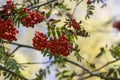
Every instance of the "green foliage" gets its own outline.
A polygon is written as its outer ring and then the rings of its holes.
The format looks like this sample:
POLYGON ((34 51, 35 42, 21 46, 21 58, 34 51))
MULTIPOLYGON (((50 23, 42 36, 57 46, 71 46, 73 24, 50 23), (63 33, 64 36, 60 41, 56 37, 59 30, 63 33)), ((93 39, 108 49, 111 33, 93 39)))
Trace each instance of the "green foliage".
POLYGON ((21 12, 23 8, 23 6, 19 8, 15 8, 15 9, 17 12, 18 13, 12 16, 12 17, 14 24, 14 25, 19 27, 22 22, 22 19, 26 17, 28 14, 27 12, 24 12, 22 15, 21 12))
POLYGON ((91 18, 90 17, 92 14, 93 16, 93 11, 95 8, 95 6, 93 5, 87 5, 87 12, 85 18, 86 20, 91 18))
POLYGON ((22 66, 16 62, 15 58, 14 60, 12 56, 9 56, 9 54, 7 50, 9 49, 5 47, 3 42, 4 41, 0 40, 0 46, 1 44, 0 49, 0 67, 2 71, 3 69, 2 73, 4 77, 5 80, 7 79, 12 80, 25 80, 22 76, 21 72, 19 71, 22 70, 23 70, 23 66, 22 66))
POLYGON ((4 46, 3 47, 1 43, 0 46, 1 44, 0 49, 0 62, 2 62, 6 57, 7 59, 7 54, 6 54, 4 46))
POLYGON ((120 58, 120 45, 115 45, 117 46, 113 46, 110 50, 111 54, 114 58, 120 58))
POLYGON ((36 78, 32 80, 44 80, 45 79, 47 74, 50 74, 50 71, 49 66, 45 69, 40 69, 38 74, 36 74, 36 78))
POLYGON ((102 3, 104 3, 104 0, 93 0, 93 2, 102 3))
POLYGON ((86 63, 87 67, 91 70, 95 70, 96 69, 96 65, 93 63, 91 63, 87 61, 86 63))
POLYGON ((21 72, 20 71, 22 68, 22 71, 24 66, 22 66, 15 61, 15 59, 8 59, 4 64, 6 65, 4 65, 6 69, 7 70, 3 71, 3 76, 4 74, 5 79, 14 80, 24 80, 24 79, 18 76, 18 75, 22 76, 21 72), (16 73, 17 75, 15 75, 16 73), (9 71, 9 72, 8 73, 8 71, 9 71), (12 72, 12 73, 11 74, 11 72, 12 72))
POLYGON ((67 5, 63 3, 59 4, 58 7, 64 11, 67 11, 72 10, 67 6, 69 5, 67 5))
POLYGON ((28 0, 26 1, 30 3, 31 4, 27 7, 32 6, 38 4, 40 1, 41 0, 28 0))
POLYGON ((101 78, 105 78, 111 80, 119 80, 120 78, 119 79, 120 73, 120 67, 116 68, 109 68, 109 70, 105 72, 101 75, 101 78))
POLYGON ((70 70, 64 70, 62 71, 58 71, 56 75, 56 78, 57 76, 59 80, 71 80, 71 74, 70 70))
POLYGON ((84 58, 82 57, 81 57, 80 53, 78 52, 80 52, 79 45, 77 44, 75 44, 75 51, 74 56, 76 57, 77 61, 82 61, 80 60, 84 58))

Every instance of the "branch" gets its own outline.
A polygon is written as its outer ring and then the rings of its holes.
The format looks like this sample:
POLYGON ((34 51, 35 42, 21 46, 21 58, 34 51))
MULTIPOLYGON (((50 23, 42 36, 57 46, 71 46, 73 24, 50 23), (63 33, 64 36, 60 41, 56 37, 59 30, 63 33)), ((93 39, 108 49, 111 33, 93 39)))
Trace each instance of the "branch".
MULTIPOLYGON (((105 64, 92 72, 92 73, 100 70, 106 67, 111 64, 116 62, 120 60, 120 58, 119 58, 117 59, 116 59, 105 64)), ((81 76, 89 73, 86 72, 81 74, 75 75, 76 76, 81 76)), ((90 75, 88 76, 83 79, 82 80, 86 79, 92 76, 90 75)))
POLYGON ((27 45, 16 43, 15 42, 3 41, 3 43, 7 43, 19 46, 20 47, 28 48, 32 49, 36 49, 34 47, 27 45))
MULTIPOLYGON (((69 60, 65 58, 64 57, 64 61, 65 61, 79 67, 86 71, 85 74, 89 73, 90 74, 82 79, 79 80, 83 80, 86 79, 90 77, 96 76, 100 77, 104 79, 108 79, 108 76, 107 78, 102 76, 99 74, 97 73, 96 75, 96 71, 102 70, 101 69, 106 67, 107 66, 120 60, 120 58, 117 59, 109 62, 97 69, 92 72, 83 66, 73 61, 69 60)), ((20 47, 28 48, 32 49, 36 49, 34 47, 26 45, 13 42, 3 41, 4 43, 8 43, 19 46, 20 47)), ((36 63, 31 62, 25 63, 21 63, 19 64, 24 64, 22 65, 27 64, 46 64, 51 62, 53 61, 49 61, 47 62, 36 62, 38 63, 34 62, 36 63)), ((15 52, 18 48, 18 47, 13 51, 15 52)), ((1 66, 0 65, 0 67, 1 67, 1 66)), ((110 79, 110 78, 109 77, 109 79, 110 79)))
POLYGON ((36 8, 43 6, 47 4, 53 3, 54 2, 59 0, 51 0, 49 1, 48 1, 45 3, 38 5, 33 6, 27 9, 30 9, 28 10, 36 8))
POLYGON ((80 0, 82 1, 77 1, 76 5, 75 5, 72 15, 71 19, 72 17, 73 19, 73 15, 74 15, 77 8, 77 5, 78 7, 80 3, 84 1, 85 0, 80 0))
MULTIPOLYGON (((26 45, 13 42, 5 41, 1 41, 4 43, 8 43, 19 46, 19 47, 23 47, 32 49, 36 49, 34 47, 26 45)), ((98 71, 103 68, 109 65, 110 64, 111 64, 120 60, 120 58, 117 59, 109 62, 97 69, 92 72, 98 71)), ((73 64, 84 69, 85 71, 89 72, 89 70, 85 68, 82 68, 84 67, 74 62, 67 59, 64 59, 65 61, 73 64)))
POLYGON ((44 62, 33 62, 21 63, 17 63, 21 65, 25 65, 28 64, 26 65, 37 64, 45 64, 53 62, 54 61, 48 61, 44 62))
POLYGON ((104 76, 98 73, 94 74, 91 74, 87 76, 77 80, 83 80, 87 79, 91 77, 94 77, 95 76, 105 80, 120 80, 120 78, 115 78, 108 76, 104 76))
POLYGON ((69 60, 65 58, 64 57, 64 61, 68 62, 75 65, 76 66, 80 67, 81 68, 90 74, 92 74, 92 72, 88 70, 88 69, 77 63, 73 61, 69 60))
POLYGON ((18 46, 10 53, 9 57, 10 56, 16 52, 20 47, 21 46, 18 46))
POLYGON ((1 65, 0 66, 0 70, 3 70, 12 74, 19 77, 20 78, 24 80, 28 80, 28 79, 23 77, 19 75, 14 72, 11 71, 7 69, 1 65))
MULTIPOLYGON (((120 60, 120 58, 116 59, 105 64, 92 72, 93 73, 81 79, 78 80, 84 80, 94 76, 102 77, 100 78, 104 79, 112 79, 112 77, 108 77, 102 76, 99 74, 92 74, 95 73, 97 71, 98 71, 106 67, 107 66, 120 60)), ((86 71, 84 74, 74 75, 76 76, 80 76, 88 73, 86 71)), ((119 78, 115 80, 120 80, 119 78)))
MULTIPOLYGON (((91 74, 91 73, 88 69, 84 67, 79 64, 76 63, 70 60, 64 58, 64 61, 68 62, 77 66, 81 68, 87 72, 91 74)), ((36 49, 34 47, 30 46, 17 43, 5 41, 2 42, 7 43, 8 43, 19 46, 19 47, 23 47, 32 49, 36 49)), ((36 63, 31 63, 34 64, 36 63)), ((28 64, 30 64, 29 62, 28 64)))
POLYGON ((117 59, 116 59, 105 64, 99 68, 94 71, 94 72, 97 71, 101 70, 101 69, 106 67, 107 66, 120 60, 120 58, 119 58, 117 59))
MULTIPOLYGON (((16 51, 21 47, 32 49, 33 49, 37 50, 33 47, 28 45, 16 43, 15 42, 3 41, 1 42, 6 43, 12 44, 15 45, 19 46, 12 52, 12 54, 16 51)), ((77 49, 73 48, 72 47, 72 51, 77 51, 77 49)), ((79 52, 79 49, 78 50, 79 52)))

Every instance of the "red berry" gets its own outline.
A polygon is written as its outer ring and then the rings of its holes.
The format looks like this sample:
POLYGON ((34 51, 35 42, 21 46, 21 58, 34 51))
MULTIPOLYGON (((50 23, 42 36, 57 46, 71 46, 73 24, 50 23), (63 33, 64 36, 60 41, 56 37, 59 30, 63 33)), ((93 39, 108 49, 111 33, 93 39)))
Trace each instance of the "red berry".
POLYGON ((120 21, 116 21, 113 23, 113 27, 119 30, 120 30, 120 21))
POLYGON ((69 41, 64 34, 57 39, 55 39, 51 40, 50 52, 54 54, 63 55, 64 56, 68 56, 70 54, 72 47, 69 43, 69 41))
POLYGON ((5 3, 7 4, 3 7, 4 11, 5 14, 9 15, 14 12, 14 8, 15 6, 12 0, 9 0, 5 3))
POLYGON ((80 28, 79 22, 78 24, 77 21, 74 19, 72 19, 71 22, 71 26, 73 26, 73 28, 79 30, 80 28))
POLYGON ((88 0, 87 3, 89 5, 93 2, 90 0, 88 0))

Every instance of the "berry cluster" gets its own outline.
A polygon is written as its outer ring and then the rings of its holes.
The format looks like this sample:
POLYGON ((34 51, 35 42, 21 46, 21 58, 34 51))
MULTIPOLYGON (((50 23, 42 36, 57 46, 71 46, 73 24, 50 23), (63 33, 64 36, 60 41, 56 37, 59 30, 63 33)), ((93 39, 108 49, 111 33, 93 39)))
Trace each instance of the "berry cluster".
POLYGON ((68 56, 69 55, 72 48, 72 47, 69 43, 69 41, 64 34, 57 39, 55 39, 51 40, 50 52, 54 54, 63 55, 64 56, 68 56))
POLYGON ((8 19, 4 20, 0 19, 0 39, 5 39, 9 41, 14 41, 15 40, 16 42, 17 38, 16 40, 16 35, 18 32, 19 31, 15 28, 11 19, 8 19))
POLYGON ((14 8, 15 6, 12 0, 8 0, 6 3, 6 4, 3 8, 5 14, 8 15, 9 15, 14 12, 14 8))
POLYGON ((80 28, 80 24, 74 19, 72 19, 71 22, 71 27, 72 25, 74 29, 79 30, 80 28))
POLYGON ((24 8, 21 13, 23 13, 27 12, 29 14, 24 18, 22 20, 23 25, 27 27, 31 27, 34 28, 34 25, 38 23, 43 22, 44 18, 43 15, 40 14, 36 11, 30 11, 26 8, 24 8))
POLYGON ((48 41, 46 36, 44 35, 43 34, 43 33, 37 31, 35 34, 35 37, 33 39, 33 47, 34 45, 35 49, 40 50, 47 48, 50 49, 50 53, 55 54, 66 56, 68 56, 69 55, 72 48, 73 47, 69 44, 69 40, 66 38, 65 34, 64 34, 57 39, 53 39, 49 41, 48 41))
POLYGON ((43 35, 44 34, 38 31, 36 31, 35 36, 33 39, 33 45, 36 50, 42 50, 46 48, 47 42, 47 36, 43 35))

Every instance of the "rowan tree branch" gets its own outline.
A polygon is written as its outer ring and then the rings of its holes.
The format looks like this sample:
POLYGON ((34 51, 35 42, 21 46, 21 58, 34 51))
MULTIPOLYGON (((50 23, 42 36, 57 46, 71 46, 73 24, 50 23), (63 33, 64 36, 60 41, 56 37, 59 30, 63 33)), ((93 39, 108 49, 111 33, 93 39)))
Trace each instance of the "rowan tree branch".
POLYGON ((32 49, 36 49, 33 47, 28 45, 16 43, 15 42, 3 41, 3 43, 7 43, 19 46, 20 47, 21 47, 32 49))
POLYGON ((17 63, 21 65, 27 65, 25 64, 29 65, 36 64, 34 65, 39 64, 47 64, 52 62, 54 61, 48 61, 44 62, 33 62, 21 63, 17 63))
MULTIPOLYGON (((107 67, 107 66, 120 60, 120 58, 116 59, 105 64, 97 69, 93 71, 91 71, 83 66, 73 61, 69 60, 65 58, 64 57, 64 61, 65 61, 74 65, 84 70, 85 71, 87 71, 83 74, 89 74, 89 75, 79 80, 83 80, 86 79, 90 77, 97 76, 104 79, 109 79, 113 77, 106 77, 102 76, 98 73, 96 72, 102 69, 103 68, 107 67)), ((19 46, 19 48, 22 47, 32 49, 36 49, 34 47, 27 45, 17 43, 13 42, 3 41, 3 43, 7 43, 19 46)), ((46 64, 51 62, 53 61, 49 61, 45 62, 33 62, 21 63, 19 63, 24 65, 25 64, 46 64)), ((13 51, 14 52, 18 50, 18 47, 13 51)), ((1 65, 0 67, 1 69, 1 65)), ((3 67, 3 69, 4 69, 4 68, 3 67)))
POLYGON ((9 57, 10 56, 16 52, 20 47, 21 46, 18 46, 10 53, 9 57))
POLYGON ((106 67, 107 66, 120 60, 120 58, 118 58, 114 60, 107 63, 95 70, 94 69, 94 73, 96 71, 98 71, 106 67))
POLYGON ((58 1, 59 0, 52 0, 45 2, 45 3, 33 6, 27 9, 30 9, 28 10, 32 9, 44 6, 51 3, 58 1))
MULTIPOLYGON (((100 67, 96 69, 93 71, 91 72, 94 73, 95 73, 100 70, 108 66, 109 65, 114 63, 120 60, 120 58, 116 59, 112 61, 108 62, 100 67)), ((85 72, 81 74, 77 74, 73 76, 81 76, 89 73, 87 72, 85 72)), ((83 80, 97 75, 90 75, 88 76, 87 76, 82 79, 79 80, 83 80)))
POLYGON ((92 72, 83 66, 73 61, 69 60, 65 58, 64 57, 64 61, 65 61, 74 65, 79 67, 80 68, 81 68, 90 74, 92 74, 92 72))

